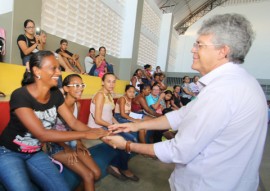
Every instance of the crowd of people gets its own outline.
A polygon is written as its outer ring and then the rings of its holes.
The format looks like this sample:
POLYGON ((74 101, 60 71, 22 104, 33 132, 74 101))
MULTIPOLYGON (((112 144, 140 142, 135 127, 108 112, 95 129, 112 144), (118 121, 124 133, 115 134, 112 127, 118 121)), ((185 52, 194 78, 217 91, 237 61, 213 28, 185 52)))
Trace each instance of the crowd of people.
MULTIPOLYGON (((96 52, 95 48, 90 48, 84 60, 84 65, 83 67, 79 60, 79 55, 73 53, 68 50, 68 41, 65 39, 61 39, 59 48, 53 51, 61 67, 62 71, 72 72, 80 74, 89 74, 89 75, 102 77, 105 73, 109 72, 113 73, 114 72, 113 68, 113 64, 108 63, 105 58, 106 54, 106 48, 103 46, 99 48, 99 54, 95 56, 96 52)), ((24 22, 24 34, 20 34, 17 39, 17 43, 20 51, 20 55, 22 60, 22 64, 27 67, 26 68, 29 72, 29 62, 31 55, 41 50, 46 50, 46 43, 47 35, 44 30, 36 29, 34 20, 28 19, 24 22)))
POLYGON ((125 93, 115 101, 112 95, 117 79, 113 72, 113 65, 106 61, 106 47, 99 47, 99 55, 95 56, 95 48, 90 48, 83 68, 79 61, 79 56, 68 51, 68 40, 62 39, 59 47, 55 52, 45 50, 46 40, 46 31, 35 34, 35 22, 29 19, 24 22, 25 34, 20 35, 17 40, 23 64, 27 70, 23 77, 22 86, 13 92, 10 99, 10 120, 0 137, 0 180, 7 190, 19 190, 26 191, 33 190, 33 183, 43 190, 69 190, 68 185, 48 156, 60 162, 66 167, 78 174, 82 179, 84 190, 95 190, 95 181, 100 178, 101 171, 81 139, 99 139, 110 145, 115 154, 107 169, 108 173, 120 180, 138 181, 141 179, 129 169, 128 164, 131 152, 135 152, 153 157, 167 163, 175 163, 175 169, 169 180, 171 191, 190 190, 256 190, 258 185, 258 170, 262 155, 267 127, 267 107, 264 94, 257 81, 240 66, 248 52, 254 38, 254 34, 250 24, 243 16, 236 14, 216 15, 206 21, 199 30, 197 39, 192 48, 193 60, 192 68, 200 73, 202 77, 194 76, 191 83, 190 76, 184 76, 182 84, 175 84, 172 90, 165 83, 165 75, 158 65, 154 72, 151 65, 146 64, 143 69, 137 69, 125 89, 125 93), (80 108, 79 100, 86 86, 79 74, 85 73, 100 77, 103 84, 92 98, 87 126, 77 119, 80 108), (73 71, 62 82, 60 65, 64 71, 73 71), (61 79, 63 94, 57 87, 61 79))

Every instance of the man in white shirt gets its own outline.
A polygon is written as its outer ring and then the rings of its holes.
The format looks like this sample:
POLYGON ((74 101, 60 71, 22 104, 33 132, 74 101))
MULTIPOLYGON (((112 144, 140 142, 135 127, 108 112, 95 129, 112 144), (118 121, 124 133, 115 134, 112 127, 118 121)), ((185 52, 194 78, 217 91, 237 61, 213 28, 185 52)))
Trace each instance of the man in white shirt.
POLYGON ((91 69, 94 64, 95 56, 95 50, 94 48, 90 48, 88 53, 86 57, 85 58, 85 62, 84 60, 85 65, 85 69, 86 73, 89 73, 91 69))
POLYGON ((113 125, 109 128, 115 132, 124 131, 137 131, 141 129, 168 129, 179 130, 174 139, 154 144, 148 144, 130 143, 117 136, 108 138, 112 146, 130 151, 157 156, 163 162, 175 164, 175 169, 169 180, 171 191, 224 191, 256 191, 259 183, 259 176, 258 172, 264 146, 267 129, 267 108, 266 99, 262 90, 256 79, 246 72, 241 66, 254 38, 254 34, 250 23, 242 16, 238 14, 227 14, 223 15, 217 15, 204 22, 198 33, 198 37, 192 48, 193 60, 192 68, 200 72, 202 76, 199 81, 203 86, 199 95, 186 106, 176 111, 168 113, 164 116, 151 120, 137 123, 113 125))

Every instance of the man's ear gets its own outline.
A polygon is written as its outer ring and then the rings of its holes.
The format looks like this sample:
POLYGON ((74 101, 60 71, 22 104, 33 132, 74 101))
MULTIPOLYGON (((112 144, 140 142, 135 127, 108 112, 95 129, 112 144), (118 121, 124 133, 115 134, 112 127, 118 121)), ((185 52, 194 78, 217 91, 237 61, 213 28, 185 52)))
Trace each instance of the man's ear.
POLYGON ((221 59, 225 59, 223 58, 228 59, 228 56, 230 52, 230 48, 226 45, 224 46, 221 48, 220 47, 219 58, 221 59))

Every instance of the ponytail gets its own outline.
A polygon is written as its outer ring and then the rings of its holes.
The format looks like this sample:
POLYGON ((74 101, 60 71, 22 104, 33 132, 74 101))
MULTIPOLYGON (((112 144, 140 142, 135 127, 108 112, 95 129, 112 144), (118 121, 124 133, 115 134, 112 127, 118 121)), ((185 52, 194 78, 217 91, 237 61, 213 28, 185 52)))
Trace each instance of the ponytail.
POLYGON ((21 82, 22 87, 23 86, 31 84, 35 82, 35 78, 33 70, 33 67, 41 68, 42 64, 42 60, 46 57, 53 56, 55 55, 50 51, 39 51, 39 52, 32 54, 30 58, 29 64, 30 72, 26 71, 23 76, 23 78, 21 82))
POLYGON ((35 80, 34 77, 31 72, 25 71, 24 75, 23 76, 23 80, 22 78, 21 85, 23 86, 28 85, 34 83, 35 80))

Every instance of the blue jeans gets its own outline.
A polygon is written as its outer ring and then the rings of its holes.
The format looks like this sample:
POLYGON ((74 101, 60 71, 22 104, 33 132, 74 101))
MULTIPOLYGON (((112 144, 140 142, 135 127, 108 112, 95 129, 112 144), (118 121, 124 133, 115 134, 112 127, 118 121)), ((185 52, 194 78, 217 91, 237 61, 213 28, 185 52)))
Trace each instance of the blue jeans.
MULTIPOLYGON (((129 133, 119 133, 119 135, 120 135, 127 140, 129 140, 133 142, 138 142, 137 136, 138 138, 138 133, 136 132, 131 132, 129 133)), ((120 113, 116 113, 115 112, 114 117, 119 123, 130 123, 131 121, 127 119, 122 117, 120 113)))
MULTIPOLYGON (((116 155, 113 159, 110 164, 111 165, 120 169, 121 170, 128 170, 128 162, 130 158, 130 154, 124 151, 125 150, 114 149, 112 147, 109 149, 113 149, 116 154, 116 155)), ((135 137, 129 133, 123 133, 124 132, 117 134, 121 136, 125 139, 133 142, 137 142, 137 141, 136 137, 135 137)), ((102 127, 103 129, 108 130, 108 128, 106 127, 102 127)))
POLYGON ((26 56, 21 60, 23 61, 23 65, 26 66, 26 63, 30 61, 31 54, 26 56))
POLYGON ((41 190, 60 191, 68 191, 69 189, 67 184, 64 179, 60 174, 57 168, 51 161, 45 153, 41 151, 33 154, 15 152, 8 149, 3 146, 0 146, 0 180, 7 190, 12 191, 18 191, 16 190, 25 191, 29 191, 36 190, 36 187, 32 184, 35 183, 41 190))

